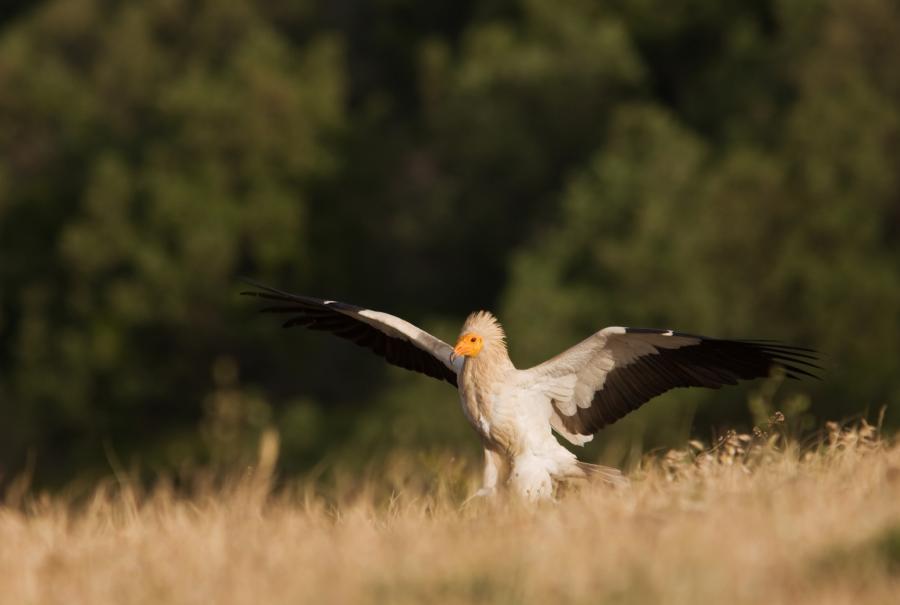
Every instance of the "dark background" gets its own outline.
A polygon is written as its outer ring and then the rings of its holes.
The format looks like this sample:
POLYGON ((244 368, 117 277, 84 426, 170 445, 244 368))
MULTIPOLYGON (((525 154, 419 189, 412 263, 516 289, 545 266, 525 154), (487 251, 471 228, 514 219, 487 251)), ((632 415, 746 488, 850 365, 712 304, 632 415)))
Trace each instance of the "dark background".
POLYGON ((888 405, 886 423, 897 428, 900 391, 900 8, 895 0, 449 1, 384 0, 278 1, 166 0, 19 0, 0 8, 0 484, 27 469, 40 485, 59 485, 121 465, 156 473, 203 467, 230 468, 251 461, 261 430, 276 429, 282 440, 281 470, 286 476, 337 462, 368 463, 394 448, 478 454, 477 442, 459 412, 456 393, 445 384, 383 365, 380 359, 328 335, 282 330, 238 294, 240 274, 302 293, 343 300, 398 314, 451 341, 467 312, 483 307, 497 312, 507 329, 513 358, 521 367, 540 361, 606 325, 656 326, 729 337, 773 338, 818 348, 824 355, 824 381, 669 393, 601 435, 584 456, 620 463, 647 449, 730 427, 747 429, 777 407, 799 432, 888 405))

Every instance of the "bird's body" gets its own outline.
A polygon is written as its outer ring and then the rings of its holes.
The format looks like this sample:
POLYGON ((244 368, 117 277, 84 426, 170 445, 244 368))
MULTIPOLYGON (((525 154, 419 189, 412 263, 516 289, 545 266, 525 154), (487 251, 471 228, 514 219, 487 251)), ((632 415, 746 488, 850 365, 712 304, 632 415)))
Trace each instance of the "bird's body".
POLYGON ((507 482, 518 493, 530 499, 540 499, 552 496, 554 482, 585 475, 578 465, 577 457, 560 444, 552 434, 553 401, 548 384, 528 372, 515 368, 508 355, 502 329, 497 321, 489 313, 481 312, 470 316, 463 328, 461 338, 468 334, 481 334, 485 344, 477 356, 464 357, 458 381, 460 401, 464 414, 481 438, 485 450, 486 468, 482 496, 491 493, 507 482))
POLYGON ((494 316, 484 310, 472 314, 466 319, 455 347, 392 315, 342 303, 291 294, 253 283, 257 290, 245 293, 276 302, 262 311, 291 315, 283 326, 301 325, 311 329, 328 331, 372 350, 391 363, 457 385, 463 413, 483 442, 485 458, 483 486, 476 495, 491 495, 505 485, 527 500, 551 499, 556 483, 593 474, 614 483, 623 481, 617 470, 584 463, 557 441, 554 432, 577 446, 592 440, 594 433, 670 388, 693 386, 718 387, 745 379, 767 376, 773 365, 781 366, 789 378, 813 375, 806 371, 815 357, 812 350, 765 341, 723 340, 659 329, 609 327, 598 332, 546 362, 529 369, 517 369, 508 356, 504 331, 494 316))

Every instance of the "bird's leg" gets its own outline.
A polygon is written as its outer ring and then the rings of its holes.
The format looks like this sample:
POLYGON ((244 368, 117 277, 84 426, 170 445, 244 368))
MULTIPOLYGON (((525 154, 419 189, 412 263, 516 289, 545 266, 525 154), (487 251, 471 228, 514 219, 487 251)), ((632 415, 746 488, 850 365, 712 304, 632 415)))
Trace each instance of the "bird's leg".
POLYGON ((496 494, 501 473, 505 465, 499 454, 486 447, 484 450, 485 460, 485 464, 483 472, 483 486, 478 490, 464 502, 464 506, 474 498, 489 497, 496 494))
POLYGON ((483 472, 483 486, 475 494, 481 496, 487 496, 492 495, 496 492, 500 471, 496 453, 489 449, 485 448, 484 452, 485 458, 485 464, 483 472))

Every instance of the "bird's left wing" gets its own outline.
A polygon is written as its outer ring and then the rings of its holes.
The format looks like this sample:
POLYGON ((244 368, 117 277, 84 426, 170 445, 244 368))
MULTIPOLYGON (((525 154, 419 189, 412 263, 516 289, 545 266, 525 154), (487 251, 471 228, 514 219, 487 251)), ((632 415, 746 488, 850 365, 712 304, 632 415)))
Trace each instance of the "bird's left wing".
POLYGON ((767 341, 727 340, 657 329, 608 327, 546 362, 525 371, 527 381, 546 392, 553 402, 555 416, 551 419, 554 428, 573 443, 582 444, 600 429, 616 421, 654 397, 674 388, 695 386, 713 388, 734 384, 742 380, 768 376, 773 365, 782 367, 787 377, 813 376, 807 369, 821 369, 811 362, 816 360, 814 350, 767 341))
POLYGON ((302 326, 308 329, 326 331, 373 351, 391 364, 436 378, 457 386, 457 376, 461 362, 454 364, 450 359, 453 348, 443 341, 400 318, 381 312, 336 301, 292 294, 245 279, 254 289, 240 294, 261 298, 272 303, 259 310, 263 312, 289 315, 282 327, 302 326))

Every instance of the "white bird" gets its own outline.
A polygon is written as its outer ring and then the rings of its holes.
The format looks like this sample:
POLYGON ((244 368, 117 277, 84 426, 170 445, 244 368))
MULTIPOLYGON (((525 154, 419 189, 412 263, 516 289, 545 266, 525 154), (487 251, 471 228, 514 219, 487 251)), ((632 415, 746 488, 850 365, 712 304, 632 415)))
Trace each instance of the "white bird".
POLYGON ((458 388, 463 413, 480 437, 484 448, 483 484, 475 496, 489 496, 505 485, 527 500, 551 499, 557 483, 594 474, 610 482, 624 481, 617 470, 581 462, 553 436, 553 431, 579 447, 590 441, 597 431, 621 418, 654 397, 673 388, 696 386, 716 388, 743 380, 768 376, 773 365, 782 366, 787 377, 814 376, 803 368, 816 368, 814 350, 770 341, 725 340, 659 329, 606 327, 548 361, 529 369, 517 370, 508 356, 504 331, 495 317, 487 311, 474 312, 465 320, 455 348, 399 317, 349 304, 292 294, 252 282, 256 290, 241 293, 275 302, 260 311, 291 315, 283 327, 299 326, 327 331, 367 348, 386 359, 389 363, 443 380, 458 388))

